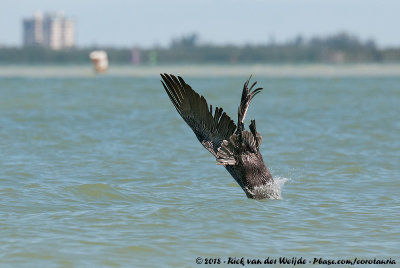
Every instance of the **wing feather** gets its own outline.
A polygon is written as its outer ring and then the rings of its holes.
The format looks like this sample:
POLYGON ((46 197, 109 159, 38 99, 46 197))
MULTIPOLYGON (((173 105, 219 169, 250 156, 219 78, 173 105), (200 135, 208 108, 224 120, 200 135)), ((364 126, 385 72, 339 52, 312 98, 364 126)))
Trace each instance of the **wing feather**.
POLYGON ((206 99, 194 91, 181 77, 167 74, 161 74, 162 79, 162 83, 171 101, 180 115, 191 128, 198 139, 208 151, 210 151, 217 158, 218 148, 220 147, 223 140, 229 140, 230 136, 235 132, 236 126, 232 119, 224 112, 222 108, 216 107, 213 116, 212 111, 212 105, 208 106, 206 99))

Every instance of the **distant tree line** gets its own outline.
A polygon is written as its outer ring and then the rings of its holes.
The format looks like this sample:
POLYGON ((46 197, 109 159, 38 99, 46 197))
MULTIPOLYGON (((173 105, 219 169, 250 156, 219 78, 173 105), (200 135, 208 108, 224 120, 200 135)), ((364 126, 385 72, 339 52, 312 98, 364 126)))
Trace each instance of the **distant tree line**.
MULTIPOLYGON (((373 40, 362 41, 355 36, 345 33, 340 33, 331 36, 323 37, 315 37, 307 40, 299 36, 287 42, 281 43, 271 42, 267 44, 242 46, 230 45, 221 46, 210 44, 199 44, 197 34, 192 34, 175 39, 174 38, 168 48, 155 47, 151 48, 100 48, 106 51, 112 64, 129 64, 133 62, 137 64, 162 64, 201 63, 231 64, 240 63, 263 63, 267 64, 280 63, 379 63, 400 62, 400 47, 395 48, 379 49, 373 40)), ((79 48, 64 50, 52 50, 39 47, 25 47, 21 48, 5 47, 0 47, 0 65, 9 63, 16 64, 20 63, 39 64, 87 64, 89 60, 88 56, 90 52, 101 47, 79 48)))

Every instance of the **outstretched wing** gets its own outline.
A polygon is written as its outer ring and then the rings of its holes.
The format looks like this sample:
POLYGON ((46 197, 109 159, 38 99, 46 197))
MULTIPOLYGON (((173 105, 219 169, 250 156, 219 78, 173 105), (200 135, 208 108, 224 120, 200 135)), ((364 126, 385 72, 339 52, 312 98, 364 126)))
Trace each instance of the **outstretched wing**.
POLYGON ((251 102, 255 95, 256 95, 263 89, 261 88, 257 88, 253 90, 254 87, 257 83, 257 81, 253 83, 249 90, 248 85, 250 81, 251 77, 251 76, 250 77, 244 84, 242 93, 241 102, 239 106, 238 113, 238 126, 239 124, 238 130, 242 130, 243 125, 245 117, 251 102))
POLYGON ((208 109, 208 104, 204 97, 195 92, 180 76, 176 77, 173 75, 161 74, 163 81, 161 81, 171 101, 180 115, 191 128, 202 145, 216 157, 217 157, 218 148, 220 147, 223 140, 227 140, 233 134, 236 129, 236 125, 226 113, 220 108, 216 107, 213 116, 212 109, 212 104, 208 109))

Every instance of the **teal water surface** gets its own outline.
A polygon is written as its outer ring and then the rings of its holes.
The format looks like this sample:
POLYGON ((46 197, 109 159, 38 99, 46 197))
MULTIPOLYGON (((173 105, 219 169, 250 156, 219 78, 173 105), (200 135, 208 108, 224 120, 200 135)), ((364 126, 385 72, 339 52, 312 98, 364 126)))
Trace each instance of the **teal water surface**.
MULTIPOLYGON (((265 258, 293 257, 341 259, 345 258, 396 259, 400 264, 400 167, 400 77, 291 78, 254 77, 265 90, 254 99, 246 120, 256 119, 258 130, 263 137, 261 152, 275 179, 287 181, 283 187, 281 200, 250 200, 229 175, 200 144, 173 107, 156 76, 144 77, 105 77, 0 78, 0 266, 52 267, 87 266, 157 267, 172 266, 197 267, 196 258, 219 258, 223 261, 230 257, 265 258)), ((241 77, 185 77, 188 83, 206 97, 209 103, 220 106, 235 120, 245 74, 241 77)))

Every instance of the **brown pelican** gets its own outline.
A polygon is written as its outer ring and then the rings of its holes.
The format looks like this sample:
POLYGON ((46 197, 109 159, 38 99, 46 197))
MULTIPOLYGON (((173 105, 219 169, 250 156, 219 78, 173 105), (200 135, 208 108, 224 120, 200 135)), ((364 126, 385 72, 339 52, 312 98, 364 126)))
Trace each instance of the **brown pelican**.
POLYGON ((248 87, 251 77, 244 83, 241 100, 238 110, 238 119, 237 126, 225 112, 224 113, 222 108, 216 107, 213 114, 212 104, 209 107, 205 98, 194 91, 181 77, 167 74, 161 74, 163 81, 161 81, 170 99, 178 112, 184 120, 191 128, 200 142, 216 159, 217 165, 223 165, 245 192, 248 198, 258 199, 269 198, 279 198, 279 193, 276 188, 272 177, 264 162, 259 149, 262 141, 262 137, 256 130, 255 120, 251 120, 250 131, 244 130, 244 120, 250 104, 255 95, 260 92, 263 88, 257 88, 253 90, 257 82, 253 83, 250 88, 248 87))

